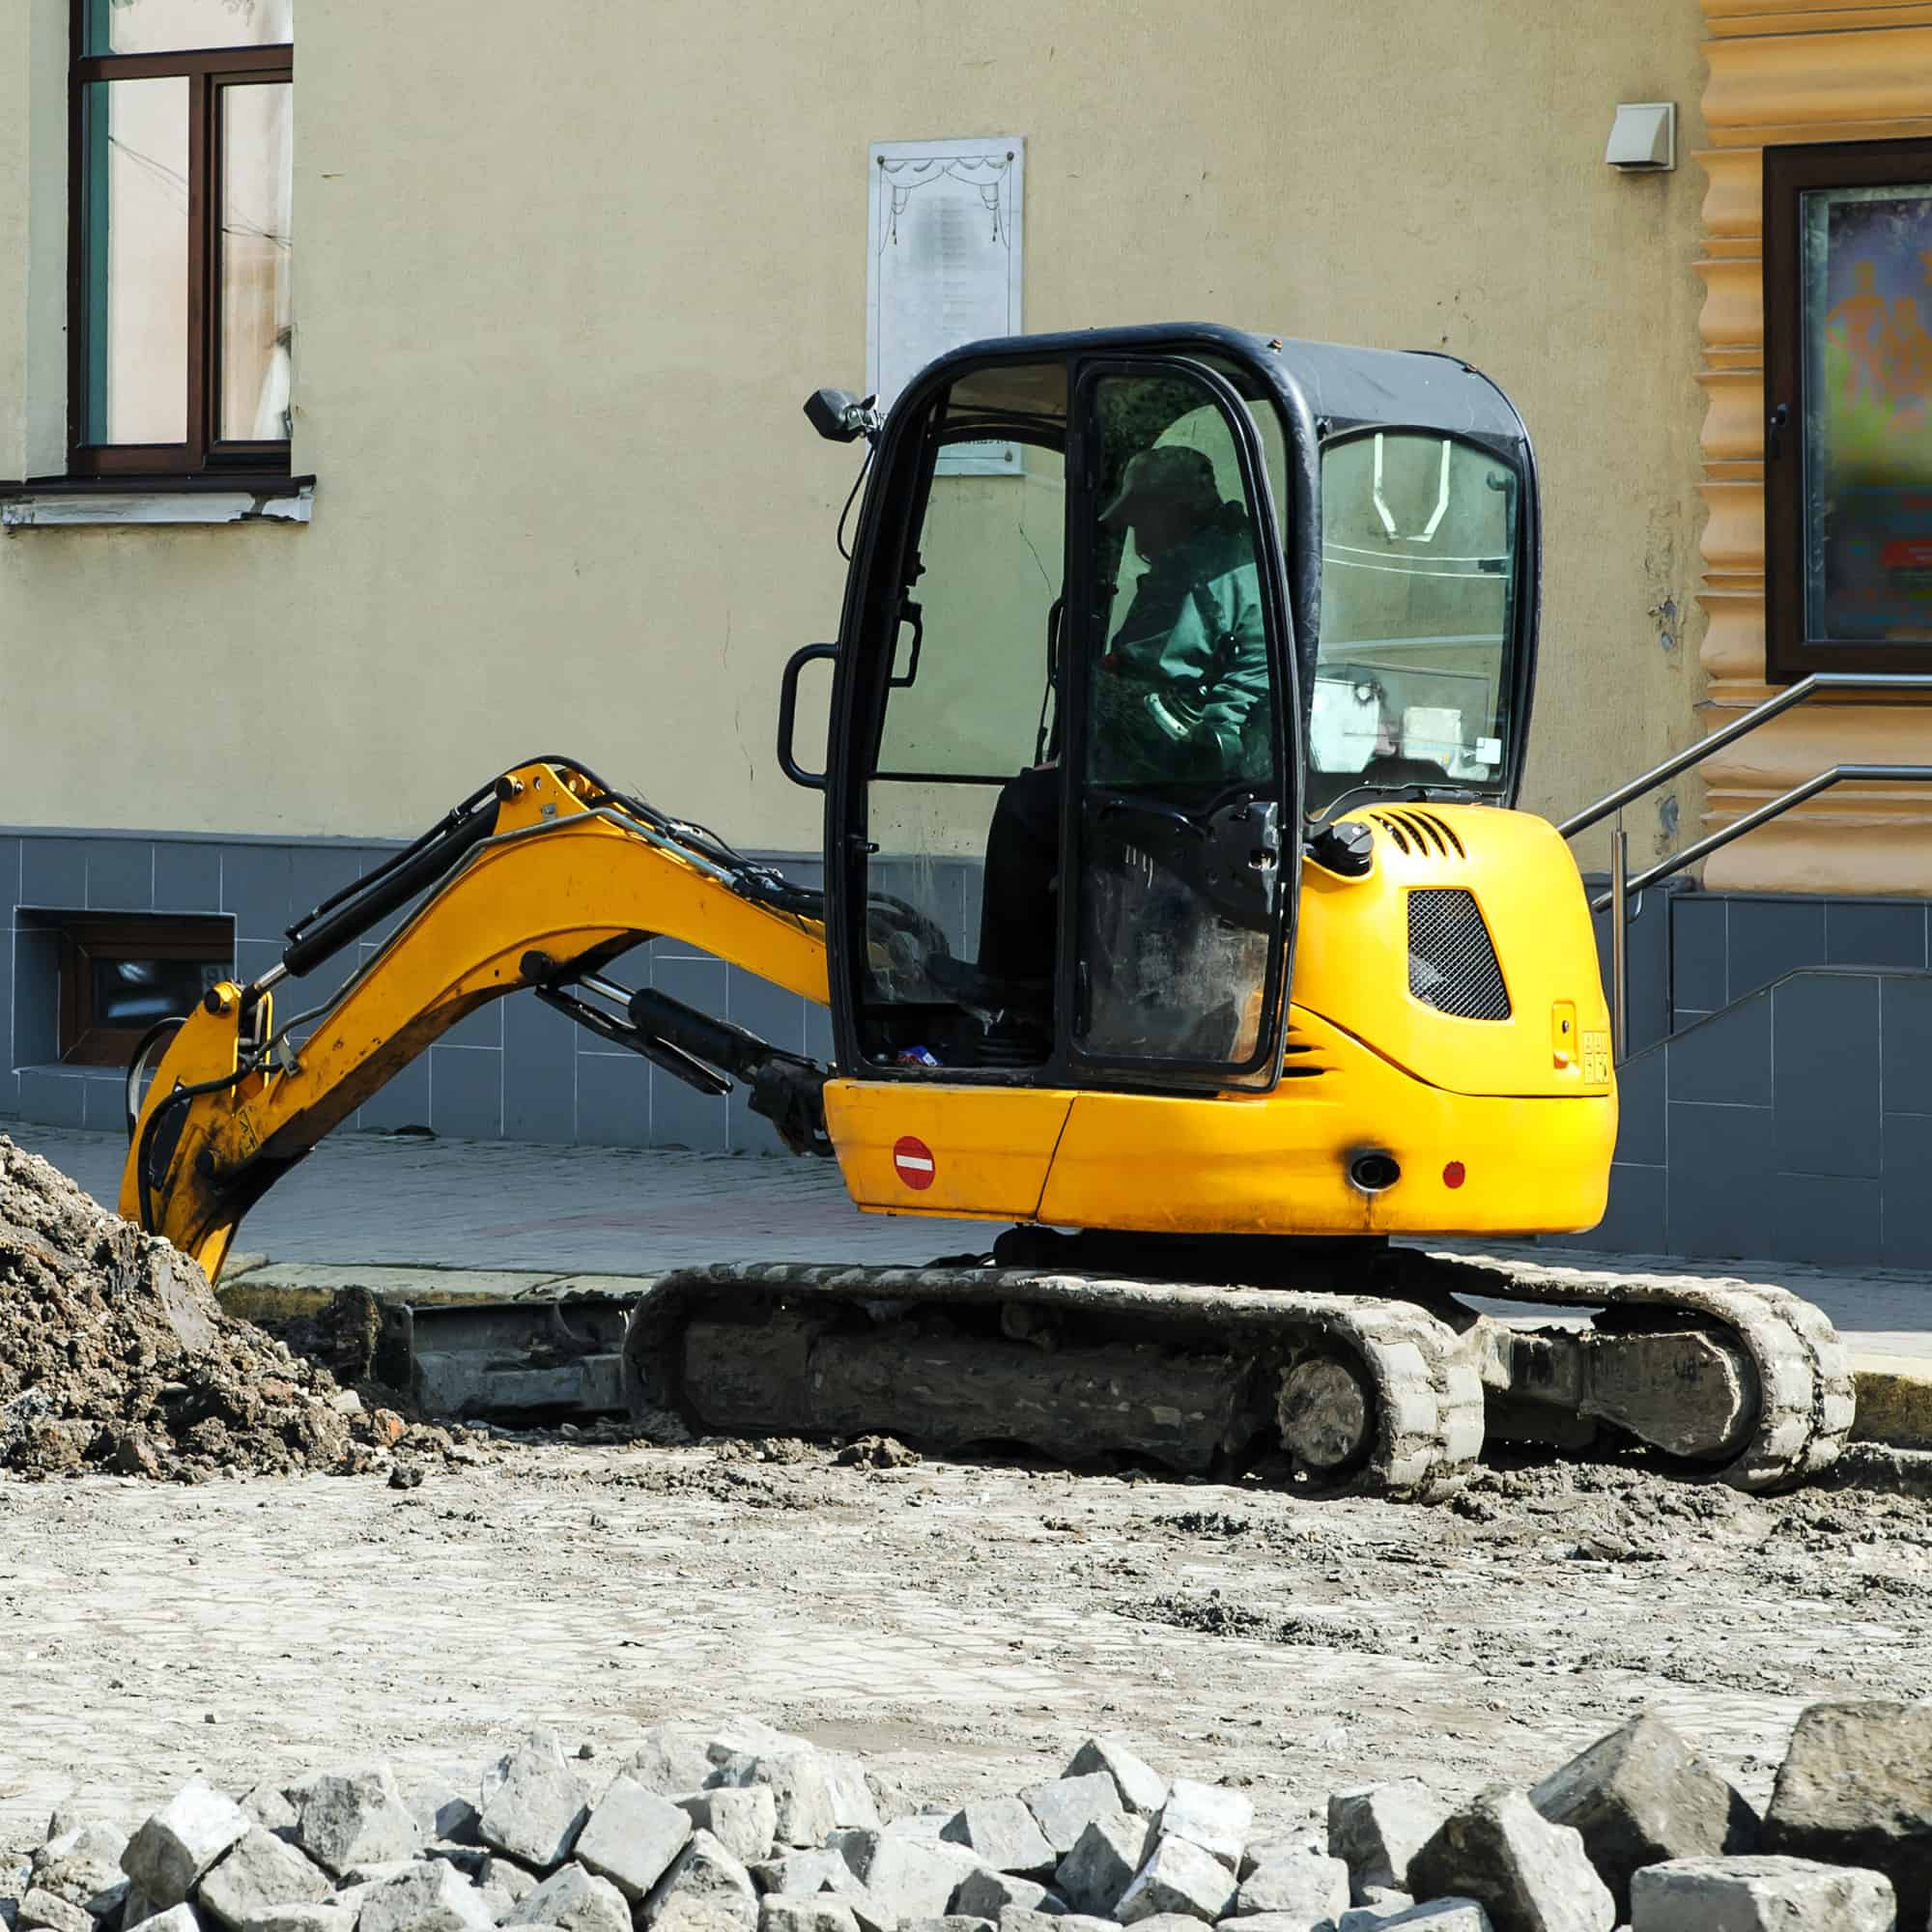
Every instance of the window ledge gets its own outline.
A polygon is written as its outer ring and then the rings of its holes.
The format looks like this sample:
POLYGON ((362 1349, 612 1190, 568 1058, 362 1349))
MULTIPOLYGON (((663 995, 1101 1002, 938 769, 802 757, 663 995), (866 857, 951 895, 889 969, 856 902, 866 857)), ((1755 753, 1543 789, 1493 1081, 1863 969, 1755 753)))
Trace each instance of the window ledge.
POLYGON ((0 528, 10 534, 25 528, 53 526, 210 525, 263 521, 307 524, 310 520, 315 477, 238 475, 232 477, 136 479, 79 479, 0 485, 0 528))

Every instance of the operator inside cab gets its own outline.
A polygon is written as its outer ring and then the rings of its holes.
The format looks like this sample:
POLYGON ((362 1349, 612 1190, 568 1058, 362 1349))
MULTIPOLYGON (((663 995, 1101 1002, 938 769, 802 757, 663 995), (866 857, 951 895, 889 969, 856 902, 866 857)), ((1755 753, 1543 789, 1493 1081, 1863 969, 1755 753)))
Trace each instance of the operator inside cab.
MULTIPOLYGON (((1169 799, 1184 808, 1245 779, 1266 781, 1270 769, 1267 652, 1252 527, 1242 504, 1222 499, 1211 458, 1200 448, 1165 443, 1131 454, 1099 512, 1103 554, 1123 562, 1128 540, 1145 565, 1126 613, 1092 666, 1086 785, 1169 799)), ((975 1008, 1040 1019, 1051 1010, 1060 860, 1061 790, 1058 757, 1016 774, 1002 789, 986 839, 986 878, 977 968, 945 958, 927 968, 946 994, 975 1008)))

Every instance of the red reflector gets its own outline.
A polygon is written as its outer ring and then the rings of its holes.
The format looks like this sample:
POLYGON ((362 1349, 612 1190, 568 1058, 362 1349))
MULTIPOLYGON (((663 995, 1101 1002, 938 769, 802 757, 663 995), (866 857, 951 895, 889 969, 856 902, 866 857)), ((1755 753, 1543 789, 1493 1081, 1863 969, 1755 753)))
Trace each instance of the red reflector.
POLYGON ((1442 1177, 1445 1185, 1452 1189, 1461 1188, 1466 1178, 1464 1165, 1460 1161, 1451 1161, 1444 1166, 1442 1177))

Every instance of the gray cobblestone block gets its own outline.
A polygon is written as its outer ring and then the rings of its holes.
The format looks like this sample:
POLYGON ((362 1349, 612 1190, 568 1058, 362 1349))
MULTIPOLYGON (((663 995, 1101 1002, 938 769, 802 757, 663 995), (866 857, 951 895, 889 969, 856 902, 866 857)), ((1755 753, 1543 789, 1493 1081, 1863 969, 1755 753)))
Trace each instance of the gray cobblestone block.
POLYGON ((1263 1914, 1220 1920, 1219 1926, 1241 1932, 1335 1932, 1335 1921, 1327 1917, 1314 1922, 1299 1914, 1263 1914))
POLYGON ((317 1777, 294 1795, 298 1812, 295 1841, 303 1852, 339 1876, 357 1866, 412 1858, 421 1843, 422 1833, 386 1764, 370 1769, 317 1777))
POLYGON ((747 1867, 708 1832, 697 1829, 646 1897, 638 1914, 644 1929, 664 1923, 669 1932, 703 1932, 699 1920, 721 1915, 731 1919, 743 1932, 754 1932, 758 1917, 757 1893, 747 1867))
POLYGON ((1065 1778, 1029 1788, 1021 1796, 1054 1851, 1063 1856, 1071 1851, 1088 1826, 1100 1819, 1123 1813, 1115 1781, 1106 1773, 1095 1773, 1065 1778))
POLYGON ((908 1789, 904 1774, 895 1767, 875 1765, 865 1768, 864 1775, 867 1789, 881 1822, 889 1824, 916 1813, 920 1807, 908 1789))
POLYGON ((1137 1932, 1200 1932, 1203 1921, 1188 1915, 1172 1913, 1152 1915, 1136 1921, 1137 1932))
POLYGON ((409 1858, 394 1858, 350 1867, 341 1874, 340 1882, 343 1887, 356 1889, 384 1884, 412 1869, 416 1861, 409 1858))
POLYGON ((161 1909, 130 1883, 124 1903, 119 1922, 122 1932, 133 1932, 133 1928, 156 1917, 161 1909))
POLYGON ((474 1845, 479 1843, 476 1831, 478 1817, 473 1781, 454 1773, 443 1773, 412 1782, 405 1791, 405 1800, 425 1839, 474 1845))
POLYGON ((1422 1898, 1465 1897, 1484 1905, 1496 1932, 1612 1932, 1617 1918, 1610 1892, 1592 1867, 1576 1830, 1544 1820, 1521 1791, 1498 1784, 1452 1814, 1410 1862, 1408 1889, 1422 1898))
POLYGON ((952 1844, 923 1840, 890 1831, 839 1833, 840 1846, 850 1867, 879 1910, 895 1920, 945 1916, 950 1912, 956 1889, 980 1865, 971 1852, 952 1844))
POLYGON ((968 1805, 952 1815, 942 1828, 941 1839, 967 1847, 985 1864, 1000 1872, 1024 1875, 1044 1875, 1052 1872, 1060 1856, 1044 1834, 1025 1802, 1015 1797, 1002 1797, 968 1805))
POLYGON ((1349 1864, 1354 1902, 1363 1903, 1370 1888, 1413 1891, 1406 1879, 1410 1861, 1442 1826, 1449 1809, 1414 1779, 1331 1793, 1327 1803, 1327 1851, 1349 1864))
POLYGON ((438 1839, 425 1845, 422 1852, 425 1858, 438 1859, 449 1863, 474 1885, 485 1886, 494 1854, 480 1846, 438 1839))
POLYGON ((1001 1916, 998 1932, 1118 1932, 1117 1921, 1107 1918, 1070 1912, 1057 1916, 1009 1907, 1001 1916))
POLYGON ((645 1732, 642 1743, 620 1767, 621 1773, 658 1794, 668 1797, 701 1788, 711 1782, 716 1768, 708 1752, 713 1731, 695 1724, 671 1722, 655 1725, 645 1732))
POLYGON ((1688 1743, 1661 1718, 1645 1713, 1604 1738, 1530 1790, 1530 1801, 1548 1820, 1577 1829, 1593 1864, 1612 1892, 1620 1919, 1630 1917, 1632 1876, 1640 1867, 1676 1859, 1756 1852, 1760 1838, 1760 1819, 1746 1800, 1696 1755, 1688 1743))
POLYGON ((567 1859, 588 1815, 581 1784, 565 1759, 554 1733, 541 1732, 530 1735, 485 1771, 482 1778, 477 1833, 484 1842, 544 1872, 567 1859))
POLYGON ((1397 1911, 1393 1916, 1372 1917, 1368 1908, 1357 1908, 1337 1923, 1337 1932, 1493 1932, 1492 1922, 1484 1908, 1474 1900, 1449 1897, 1428 1902, 1397 1911))
POLYGON ((1238 1918, 1264 1914, 1301 1914, 1313 1923, 1326 1918, 1339 1918, 1351 1904, 1351 1881, 1349 1867, 1343 1860, 1304 1847, 1273 1857, 1243 1880, 1229 1917, 1238 1918))
POLYGON ((201 1907, 233 1932, 240 1932, 268 1910, 280 1905, 322 1902, 332 1889, 329 1875, 298 1849, 257 1824, 200 1880, 196 1896, 201 1907))
POLYGON ((270 1908, 263 1916, 249 1923, 246 1932, 354 1932, 355 1915, 331 1900, 318 1903, 296 1903, 270 1908))
POLYGON ((839 1825, 833 1784, 825 1760, 815 1750, 807 1749, 779 1752, 734 1753, 718 1766, 714 1782, 738 1787, 764 1785, 772 1790, 776 1805, 775 1835, 778 1843, 803 1847, 819 1846, 839 1825))
POLYGON ((1183 1838, 1213 1854, 1232 1872, 1237 1870, 1253 1821, 1252 1802, 1240 1791, 1183 1778, 1175 1778, 1155 1825, 1160 1835, 1183 1838))
POLYGON ((857 1919, 850 1907, 829 1893, 800 1896, 773 1892, 761 1900, 758 1932, 859 1932, 857 1919))
POLYGON ((737 1905, 717 1898, 705 1898, 691 1894, 678 1894, 669 1898, 651 1924, 651 1932, 750 1932, 755 1918, 747 1918, 737 1905))
POLYGON ((1158 1917, 1174 1916, 1213 1924, 1227 1915, 1236 1896, 1237 1885, 1232 1868, 1208 1850, 1182 1836, 1162 1836, 1121 1898, 1114 1915, 1123 1923, 1134 1923, 1158 1917))
POLYGON ((1072 1757, 1064 1776, 1070 1779, 1100 1773, 1112 1778, 1122 1806, 1129 1812, 1150 1816, 1157 1814, 1168 1799, 1168 1784, 1118 1737, 1106 1736, 1089 1739, 1072 1757))
POLYGON ((120 1863, 128 1878, 163 1910, 185 1902, 197 1880, 248 1831, 251 1822, 237 1804, 200 1779, 195 1779, 143 1823, 125 1850, 120 1863))
POLYGON ((1787 1857, 1761 1855, 1747 1858, 1699 1857, 1655 1864, 1638 1871, 1633 1881, 1632 1932, 1892 1932, 1893 1924, 1916 1926, 1921 1921, 1897 1918, 1897 1899, 1890 1882, 1879 1872, 1787 1857))
POLYGON ((1009 1908, 1057 1916, 1065 1910, 1064 1902, 1046 1887, 1031 1879, 983 1867, 968 1875, 959 1885, 952 1902, 956 1912, 998 1921, 1009 1908))
POLYGON ((880 1807, 865 1768, 859 1760, 841 1754, 826 1752, 820 1754, 831 1791, 836 1828, 878 1830, 884 1822, 880 1807))
POLYGON ((908 1920, 901 1926, 901 1932, 997 1932, 993 1921, 969 1915, 949 1914, 908 1920))
POLYGON ((609 1881, 632 1903, 641 1902, 693 1835, 693 1819, 684 1808, 621 1774, 593 1810, 577 1837, 574 1856, 585 1868, 609 1881))
POLYGON ((745 1861, 758 1892, 808 1897, 831 1886, 835 1890, 846 1879, 857 1885, 856 1867, 842 1850, 833 1847, 805 1850, 787 1850, 762 1861, 745 1861))
POLYGON ((478 1883, 488 1889, 505 1893, 514 1904, 526 1896, 541 1882, 536 1875, 504 1855, 492 1852, 478 1883))
MULTIPOLYGON (((1372 1888, 1368 1896, 1336 1918, 1336 1932, 1379 1932, 1379 1928, 1402 1918, 1414 1910, 1414 1901, 1408 1894, 1393 1889, 1372 1888)), ((1481 1932, 1490 1932, 1487 1915, 1480 1908, 1469 1901, 1471 1911, 1481 1915, 1481 1932)))
POLYGON ((742 1787, 725 1787, 678 1796, 672 1801, 696 1827, 709 1831, 726 1849, 750 1866, 770 1858, 776 1845, 777 1814, 775 1795, 770 1786, 758 1784, 742 1787))
POLYGON ((507 1926, 539 1926, 562 1928, 562 1932, 630 1932, 631 1909, 625 1894, 615 1884, 574 1861, 565 1863, 514 1905, 502 1922, 507 1926))
POLYGON ((425 1860, 387 1881, 369 1887, 363 1894, 356 1921, 356 1932, 490 1932, 495 1920, 481 1892, 445 1861, 425 1860))
POLYGON ((1871 1700, 1820 1703, 1807 1708, 1798 1719, 1764 1823, 1763 1851, 1880 1871, 1890 1879, 1897 1895, 1900 1925, 1914 1932, 1925 1925, 1932 1894, 1932 1705, 1871 1700))
POLYGON ((96 1932, 94 1919, 84 1907, 36 1886, 31 1886, 17 1903, 15 1923, 22 1932, 96 1932))
POLYGON ((185 1902, 156 1912, 143 1922, 153 1932, 202 1932, 202 1921, 192 1906, 185 1902))
POLYGON ((1057 1867, 1055 1889, 1077 1913, 1109 1918, 1145 1861, 1151 1833, 1148 1821, 1117 1811, 1092 1821, 1057 1867))
POLYGON ((120 1862, 128 1841, 126 1834, 111 1827, 98 1824, 77 1824, 54 1836, 32 1855, 32 1886, 88 1910, 94 1918, 105 1918, 124 1903, 128 1884, 120 1862))
POLYGON ((281 1837, 292 1839, 298 1823, 298 1810, 285 1789, 270 1781, 264 1781, 254 1786, 238 1801, 242 1808, 254 1823, 281 1837))

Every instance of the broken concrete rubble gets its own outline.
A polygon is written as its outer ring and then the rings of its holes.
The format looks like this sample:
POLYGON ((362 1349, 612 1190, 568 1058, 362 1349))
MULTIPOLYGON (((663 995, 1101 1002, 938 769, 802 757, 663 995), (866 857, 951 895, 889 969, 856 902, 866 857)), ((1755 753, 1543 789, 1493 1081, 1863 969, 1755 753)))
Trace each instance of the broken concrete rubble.
POLYGON ((1611 1895, 1587 1860, 1580 1835, 1571 1828, 1549 1824, 1519 1790, 1498 1784, 1451 1815, 1410 1862, 1408 1889, 1419 1898, 1464 1896, 1483 1904, 1497 1932, 1612 1932, 1617 1918, 1611 1895))
POLYGON ((1184 1837, 1170 1834, 1159 1841, 1119 1899, 1114 1915, 1125 1925, 1168 1915, 1213 1924, 1229 1914, 1237 1889, 1232 1868, 1206 1849, 1184 1837))
POLYGON ((231 1932, 246 1932, 268 1910, 284 1905, 321 1903, 332 1889, 329 1875, 302 1853, 260 1826, 252 1826, 235 1845, 202 1879, 197 1893, 199 1905, 231 1932))
POLYGON ((548 1871, 567 1857, 589 1814, 582 1789, 553 1733, 533 1734, 484 1772, 476 1831, 484 1842, 539 1870, 548 1871))
POLYGON ((422 1841, 422 1832, 386 1765, 355 1772, 325 1775, 302 1786, 296 1807, 295 1843, 312 1859, 341 1878, 358 1866, 412 1858, 422 1841))
POLYGON ((980 1861, 1001 1873, 1042 1877, 1052 1872, 1059 1858, 1027 1805, 1017 1797, 1005 1797, 967 1805, 946 1822, 941 1838, 967 1847, 980 1861))
POLYGON ((639 1903, 662 1877, 693 1834, 693 1816, 685 1809, 621 1774, 595 1806, 576 1838, 575 1858, 587 1870, 610 1882, 629 1902, 639 1903))
POLYGON ((1327 1804, 1328 1852, 1348 1864, 1354 1902, 1361 1905, 1372 1889, 1406 1890, 1409 1862, 1443 1824, 1449 1809, 1413 1779, 1394 1783, 1352 1789, 1330 1795, 1327 1804))
POLYGON ((1231 1916, 1242 1918, 1264 1914, 1298 1914, 1314 1923, 1325 1918, 1337 1918, 1350 1908, 1351 1889, 1349 1865, 1340 1859, 1301 1847, 1267 1860, 1241 1882, 1231 1916))
POLYGON ((194 1779, 141 1826, 122 1854, 121 1868, 151 1901, 163 1910, 184 1902, 200 1877, 250 1829, 250 1821, 238 1804, 201 1780, 194 1779))
POLYGON ((1122 1808, 1147 1817, 1158 1813, 1167 1801, 1168 1783, 1117 1737, 1089 1739, 1069 1761, 1065 1776, 1070 1779, 1096 1774, 1106 1775, 1116 1787, 1122 1808))
POLYGON ((1243 1792, 1185 1778, 1175 1778, 1155 1825, 1161 1838, 1182 1838, 1208 1852, 1232 1872, 1236 1872, 1252 1823, 1253 1804, 1243 1792))
POLYGON ((1063 1778, 1030 1788, 1020 1795, 1054 1851, 1061 1857, 1071 1851, 1088 1826, 1103 1818, 1124 1814, 1119 1791, 1112 1777, 1102 1771, 1063 1778))
POLYGON ((1632 1932, 1787 1932, 1787 1928, 1830 1928, 1830 1932, 1891 1932, 1897 1920, 1896 1895, 1889 1881, 1878 1872, 1775 1855, 1749 1857, 1700 1857, 1655 1864, 1637 1872, 1633 1885, 1632 1932))

